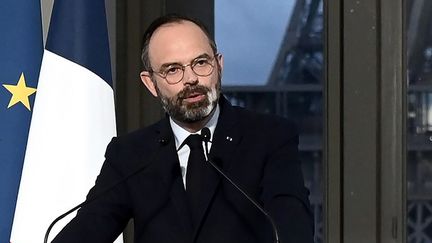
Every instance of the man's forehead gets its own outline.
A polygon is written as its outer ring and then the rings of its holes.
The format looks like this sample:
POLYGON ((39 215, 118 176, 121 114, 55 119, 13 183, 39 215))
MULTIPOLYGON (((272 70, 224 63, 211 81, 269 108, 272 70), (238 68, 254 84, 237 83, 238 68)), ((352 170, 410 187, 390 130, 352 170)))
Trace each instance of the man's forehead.
MULTIPOLYGON (((204 53, 211 55, 212 51, 210 41, 207 36, 199 26, 192 22, 188 21, 182 21, 180 22, 169 23, 161 26, 153 33, 149 43, 149 55, 150 59, 162 59, 174 57, 178 55, 188 55, 184 58, 192 59, 204 53)), ((180 60, 168 60, 171 61, 182 61, 180 60)))
POLYGON ((153 44, 155 39, 159 41, 162 36, 162 38, 168 36, 170 36, 169 37, 171 41, 175 41, 177 36, 180 38, 184 38, 185 36, 180 34, 185 33, 193 33, 197 36, 199 36, 207 41, 209 41, 207 36, 203 30, 197 25, 194 23, 190 21, 185 20, 181 20, 181 21, 163 24, 156 29, 151 36, 149 44, 153 44), (174 33, 178 34, 173 36, 173 32, 174 33))

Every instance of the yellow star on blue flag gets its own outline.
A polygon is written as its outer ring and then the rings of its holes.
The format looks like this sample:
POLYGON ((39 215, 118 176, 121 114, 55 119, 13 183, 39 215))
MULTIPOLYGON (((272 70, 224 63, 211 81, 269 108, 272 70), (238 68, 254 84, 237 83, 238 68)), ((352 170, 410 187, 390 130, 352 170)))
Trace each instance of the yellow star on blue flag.
POLYGON ((29 96, 36 92, 36 88, 28 87, 26 84, 24 73, 21 73, 21 75, 17 84, 15 85, 11 85, 3 84, 3 85, 12 95, 11 99, 9 103, 8 108, 9 108, 20 102, 30 111, 31 110, 30 105, 29 96))
MULTIPOLYGON (((43 43, 40 1, 18 0, 0 0, 0 31, 1 35, 0 54, 0 243, 21 242, 11 239, 11 233, 20 184, 28 137, 36 89, 38 82, 43 50, 43 43)), ((27 242, 33 240, 23 240, 27 242)))

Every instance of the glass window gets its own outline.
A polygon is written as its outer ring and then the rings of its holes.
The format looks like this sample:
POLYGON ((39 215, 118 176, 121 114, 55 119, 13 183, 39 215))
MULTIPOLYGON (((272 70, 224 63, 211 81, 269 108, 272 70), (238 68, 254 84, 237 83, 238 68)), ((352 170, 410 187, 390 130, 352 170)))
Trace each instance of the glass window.
POLYGON ((407 227, 408 243, 421 243, 432 242, 432 14, 432 1, 414 0, 407 0, 407 36, 408 80, 409 84, 408 88, 407 111, 408 109, 407 120, 408 141, 407 176, 407 227))
POLYGON ((323 209, 322 205, 323 197, 322 176, 323 172, 322 159, 323 109, 322 93, 323 75, 323 0, 273 0, 269 1, 247 0, 230 1, 226 0, 217 0, 215 4, 215 33, 219 51, 224 55, 223 91, 226 97, 234 104, 265 113, 272 113, 285 117, 296 122, 300 130, 300 155, 304 173, 306 185, 311 191, 310 199, 313 207, 315 219, 315 237, 317 243, 323 242, 323 209))

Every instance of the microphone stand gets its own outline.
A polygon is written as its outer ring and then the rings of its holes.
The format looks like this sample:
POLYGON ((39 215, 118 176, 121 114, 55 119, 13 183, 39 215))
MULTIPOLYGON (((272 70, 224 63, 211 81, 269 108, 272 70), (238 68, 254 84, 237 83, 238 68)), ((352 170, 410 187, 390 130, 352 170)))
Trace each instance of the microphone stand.
POLYGON ((49 226, 45 234, 44 239, 44 243, 46 243, 48 242, 48 238, 51 231, 54 225, 59 221, 71 213, 80 208, 88 202, 86 201, 83 202, 76 206, 59 216, 54 220, 52 222, 49 226))
MULTIPOLYGON (((95 192, 94 196, 90 198, 87 198, 86 200, 72 208, 66 212, 62 214, 53 220, 47 229, 47 230, 44 237, 44 243, 48 242, 49 235, 54 225, 59 221, 71 213, 97 199, 101 196, 108 192, 120 184, 123 183, 130 178, 134 176, 142 171, 147 168, 147 164, 146 164, 142 166, 141 166, 136 170, 114 183, 109 186, 106 187, 98 193, 95 192)), ((162 138, 158 141, 161 146, 164 146, 168 144, 168 139, 166 138, 162 138)), ((159 156, 159 152, 157 152, 153 154, 153 155, 149 160, 152 161, 157 157, 155 156, 159 156)))
POLYGON ((263 213, 271 224, 273 231, 274 239, 274 243, 280 243, 278 230, 276 225, 272 217, 267 213, 265 209, 261 206, 250 196, 241 188, 230 178, 214 163, 210 160, 208 148, 208 143, 210 139, 210 132, 209 130, 207 127, 203 128, 201 134, 204 142, 207 161, 211 166, 215 169, 233 186, 244 196, 262 213, 263 213))

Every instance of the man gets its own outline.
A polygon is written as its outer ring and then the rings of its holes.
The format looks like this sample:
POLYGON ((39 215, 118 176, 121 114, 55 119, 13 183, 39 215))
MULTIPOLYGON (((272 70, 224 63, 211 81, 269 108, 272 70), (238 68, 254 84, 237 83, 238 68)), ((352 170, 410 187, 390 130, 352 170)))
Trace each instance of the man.
POLYGON ((145 34, 142 56, 145 71, 141 72, 141 79, 149 91, 160 100, 168 116, 155 124, 130 134, 113 139, 106 152, 106 160, 94 186, 88 196, 89 203, 80 210, 75 218, 63 229, 53 242, 112 242, 124 228, 130 218, 134 219, 134 238, 136 243, 152 242, 159 243, 199 242, 206 243, 250 243, 273 242, 272 228, 266 217, 206 162, 204 155, 198 164, 199 170, 191 168, 192 154, 203 154, 201 140, 199 145, 200 153, 189 143, 190 134, 199 134, 204 126, 210 129, 210 151, 208 158, 215 163, 242 188, 265 208, 275 221, 282 243, 313 243, 313 221, 309 207, 308 192, 305 188, 297 154, 298 137, 293 126, 282 118, 257 114, 230 105, 220 93, 223 58, 217 51, 216 46, 203 25, 195 20, 171 14, 154 21, 145 34))

